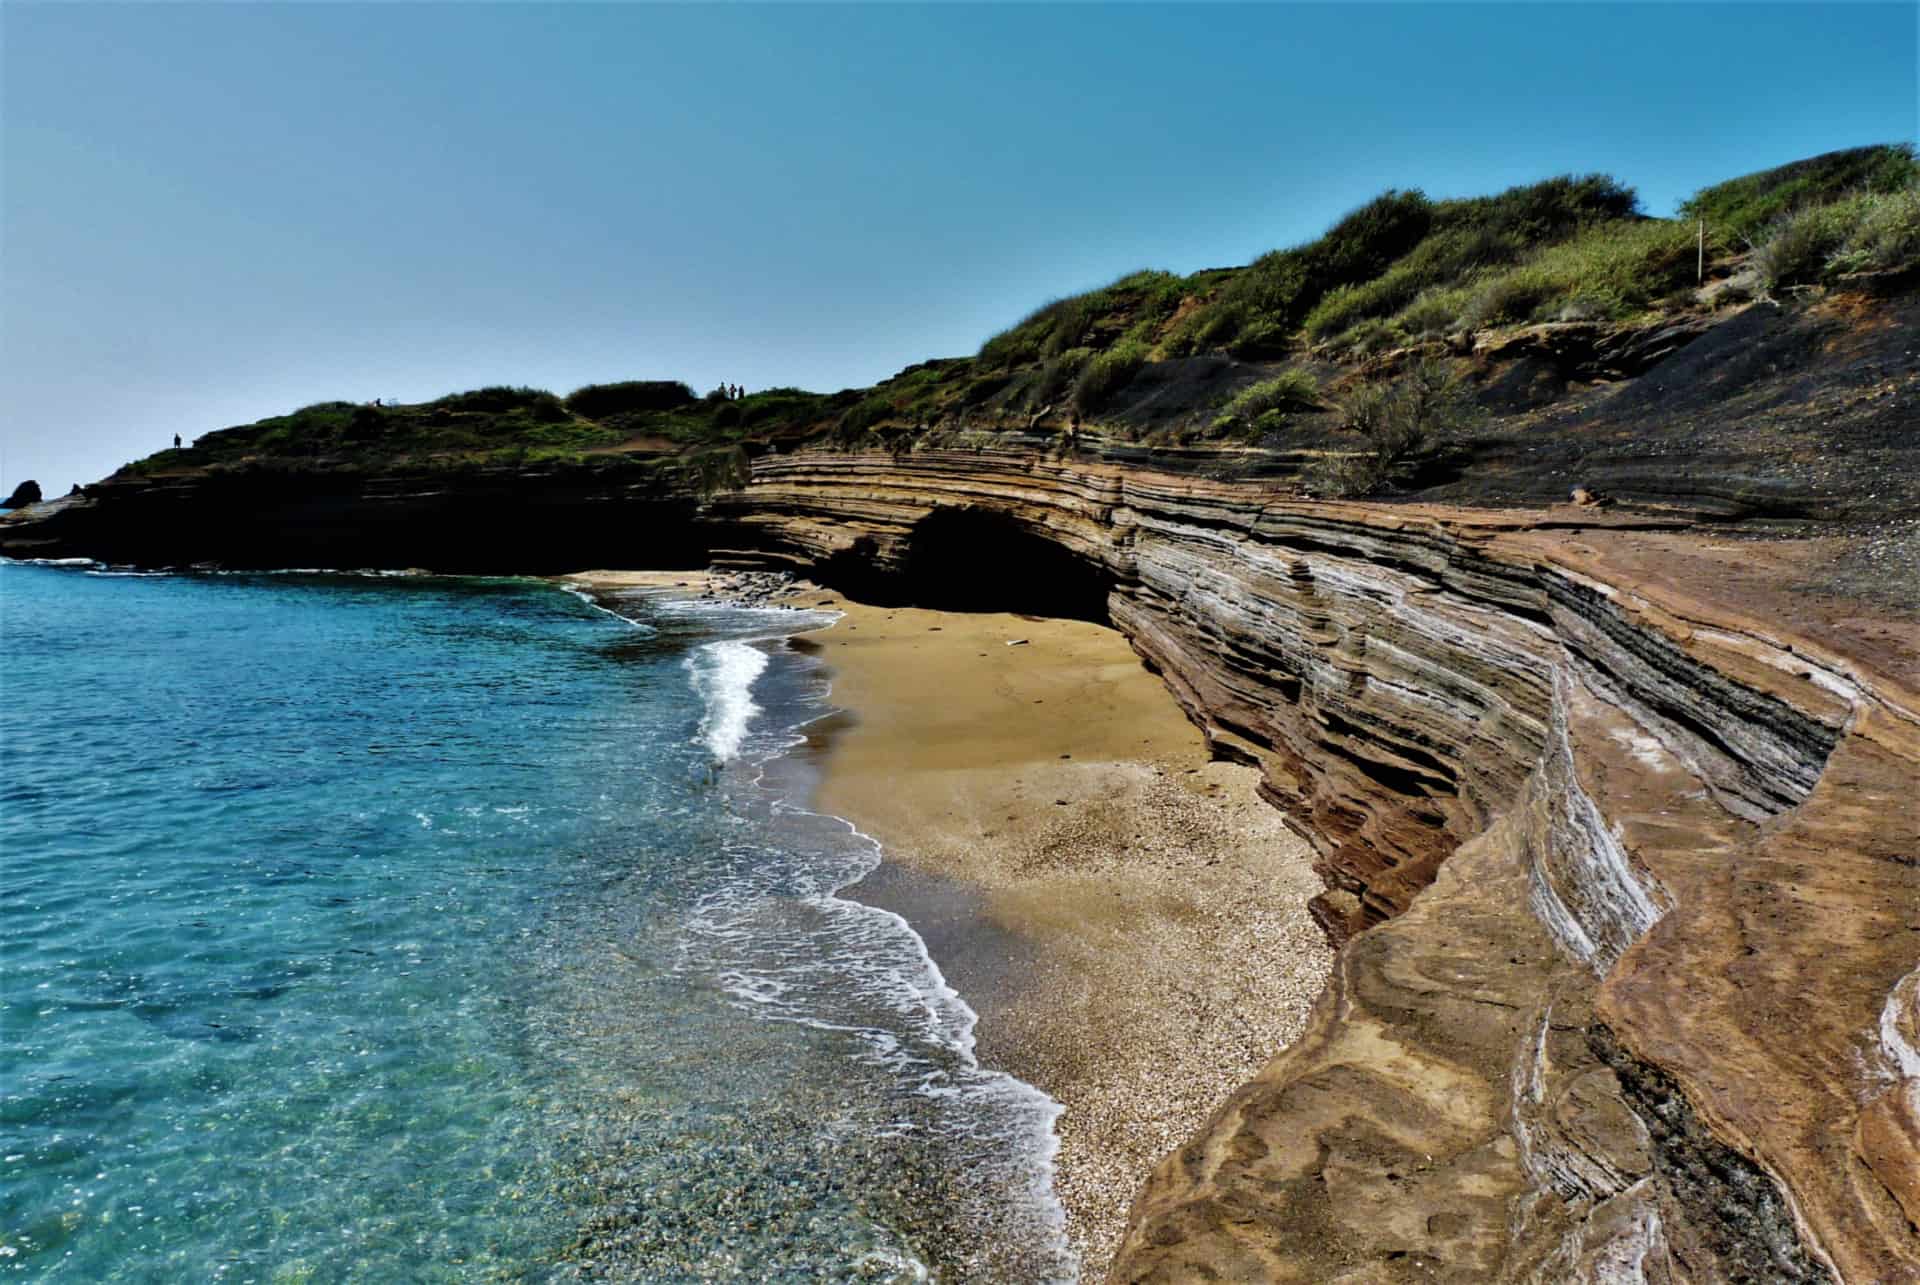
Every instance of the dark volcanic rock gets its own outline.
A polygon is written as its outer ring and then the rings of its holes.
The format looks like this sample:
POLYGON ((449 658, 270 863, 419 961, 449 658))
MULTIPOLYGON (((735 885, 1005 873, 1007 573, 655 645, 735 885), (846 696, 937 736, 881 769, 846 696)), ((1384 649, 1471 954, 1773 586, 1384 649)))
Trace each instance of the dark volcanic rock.
POLYGON ((579 569, 582 559, 663 569, 703 566, 707 557, 707 535, 695 516, 700 497, 679 473, 615 458, 583 466, 374 472, 264 469, 183 476, 116 476, 39 510, 40 520, 0 522, 0 553, 18 557, 83 556, 150 566, 217 565, 227 567, 423 568, 442 572, 549 573, 579 569))
POLYGON ((42 492, 37 481, 30 479, 19 484, 0 507, 16 509, 41 502, 42 492))

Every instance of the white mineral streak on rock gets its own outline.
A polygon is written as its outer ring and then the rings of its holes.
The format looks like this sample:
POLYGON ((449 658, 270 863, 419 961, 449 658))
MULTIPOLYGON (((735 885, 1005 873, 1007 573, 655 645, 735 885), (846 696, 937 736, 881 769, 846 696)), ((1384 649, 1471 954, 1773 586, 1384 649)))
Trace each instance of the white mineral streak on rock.
POLYGON ((1665 1268, 1668 1254, 1665 1230, 1650 1180, 1643 1180, 1595 1208, 1587 1219, 1568 1231, 1541 1266, 1519 1278, 1529 1285, 1561 1285, 1572 1280, 1594 1285, 1670 1285, 1674 1278, 1665 1268))
POLYGON ((1882 1010, 1879 1024, 1881 1050, 1895 1077, 1905 1082, 1904 1087, 1916 1110, 1920 1112, 1920 968, 1902 978, 1892 989, 1882 1010))
MULTIPOLYGON (((1520 1162, 1536 1190, 1551 1190, 1560 1202, 1581 1212, 1573 1226, 1561 1234, 1551 1253, 1532 1271, 1514 1279, 1532 1285, 1559 1285, 1570 1280, 1599 1285, 1648 1285, 1647 1263, 1656 1264, 1652 1282, 1667 1285, 1670 1279, 1660 1268, 1666 1257, 1666 1242, 1655 1185, 1638 1166, 1616 1167, 1619 1158, 1593 1152, 1591 1136, 1577 1141, 1566 1136, 1547 1086, 1556 1078, 1547 1046, 1555 1009, 1551 1002, 1539 1011, 1520 1047, 1509 1078, 1513 1105, 1512 1128, 1520 1162)), ((1509 1211, 1509 1233, 1517 1243, 1535 1235, 1539 1207, 1533 1202, 1517 1201, 1509 1211)), ((1563 1080, 1558 1092, 1569 1091, 1563 1080)))
POLYGON ((1709 627, 1695 627, 1695 637, 1767 665, 1780 671, 1797 675, 1853 706, 1866 696, 1862 685, 1840 664, 1785 647, 1771 639, 1709 627))
MULTIPOLYGON (((1554 1162, 1550 1140, 1543 1136, 1539 1118, 1545 1095, 1544 1086, 1548 1075, 1546 1043, 1552 1017, 1552 1005, 1548 1004, 1539 1014, 1527 1039, 1521 1043, 1510 1076, 1510 1090, 1514 1101, 1513 1135, 1516 1141, 1521 1165, 1537 1184, 1550 1184, 1563 1199, 1572 1196, 1571 1183, 1561 1180, 1560 1166, 1554 1162)), ((1524 1218, 1524 1210, 1515 1209, 1515 1232, 1524 1218)))
POLYGON ((1568 725, 1580 704, 1594 702, 1563 666, 1555 671, 1551 727, 1537 778, 1549 815, 1545 852, 1535 851, 1531 872, 1529 906, 1566 952, 1603 976, 1629 946, 1660 920, 1667 897, 1655 884, 1643 880, 1600 808, 1579 784, 1568 725))

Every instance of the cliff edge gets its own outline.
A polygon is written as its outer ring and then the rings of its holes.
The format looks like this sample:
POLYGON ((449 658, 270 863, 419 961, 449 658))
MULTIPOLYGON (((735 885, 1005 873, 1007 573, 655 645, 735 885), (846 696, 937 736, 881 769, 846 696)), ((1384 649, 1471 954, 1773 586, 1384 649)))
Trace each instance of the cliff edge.
POLYGON ((587 565, 791 567, 873 599, 1084 616, 1121 629, 1219 754, 1258 766, 1266 795, 1314 847, 1324 888, 1312 910, 1342 952, 1309 1029, 1152 1174, 1138 1194, 1112 1281, 1920 1281, 1920 498, 1920 281, 1911 262, 1865 263, 1850 237, 1917 209, 1910 147, 1835 154, 1702 191, 1703 249, 1596 179, 1556 181, 1468 203, 1387 194, 1316 242, 1225 273, 1141 274, 1041 310, 964 359, 923 363, 870 390, 706 397, 657 381, 552 394, 492 388, 407 408, 323 404, 162 453, 63 501, 0 519, 0 553, 145 563, 556 571, 587 565), (1762 216, 1810 224, 1749 251, 1711 239, 1762 216), (1767 203, 1816 179, 1835 187, 1817 220, 1767 203), (1903 163, 1892 193, 1844 194, 1903 163))

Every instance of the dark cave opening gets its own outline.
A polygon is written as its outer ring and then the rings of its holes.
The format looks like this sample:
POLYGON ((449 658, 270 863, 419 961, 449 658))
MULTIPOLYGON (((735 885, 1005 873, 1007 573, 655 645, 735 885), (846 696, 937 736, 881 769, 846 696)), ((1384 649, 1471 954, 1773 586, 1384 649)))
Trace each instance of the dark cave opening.
POLYGON ((1113 579, 1106 569, 1002 514, 974 509, 939 509, 917 522, 910 535, 897 593, 914 606, 953 611, 992 611, 1085 620, 1110 626, 1108 599, 1113 579))

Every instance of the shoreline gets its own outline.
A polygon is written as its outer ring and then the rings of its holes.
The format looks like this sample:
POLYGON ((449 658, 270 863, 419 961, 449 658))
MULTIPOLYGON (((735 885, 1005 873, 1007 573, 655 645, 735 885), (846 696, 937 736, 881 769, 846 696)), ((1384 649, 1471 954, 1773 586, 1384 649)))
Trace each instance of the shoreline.
POLYGON ((1153 1166, 1197 1131, 1227 1097, 1302 1031, 1334 958, 1305 904, 1321 887, 1306 845, 1255 792, 1256 770, 1210 759, 1200 734, 1116 630, 1086 622, 871 606, 821 592, 844 617, 814 634, 845 720, 823 752, 818 808, 848 818, 881 843, 883 866, 842 893, 898 912, 920 932, 947 979, 977 1013, 976 1057, 1043 1090, 1061 1104, 1054 1183, 1088 1279, 1101 1279, 1118 1246, 1133 1197, 1153 1166))
MULTIPOLYGON (((1011 1073, 1060 1102, 1054 1184, 1087 1279, 1099 1279, 1118 1246, 1132 1198, 1154 1164, 1193 1134, 1225 1098, 1301 1032, 1334 958, 1305 904, 1320 888, 1305 844, 1255 792, 1256 770, 1210 759, 1200 735, 1116 630, 1080 621, 869 606, 801 581, 775 602, 841 613, 832 626, 796 632, 790 643, 823 661, 831 684, 831 713, 795 751, 816 762, 820 782, 812 807, 844 819, 881 844, 882 865, 839 894, 901 914, 951 985, 977 1015, 975 1054, 981 1066, 1011 1073)), ((574 583, 697 595, 709 581, 698 572, 567 576, 574 583)))

